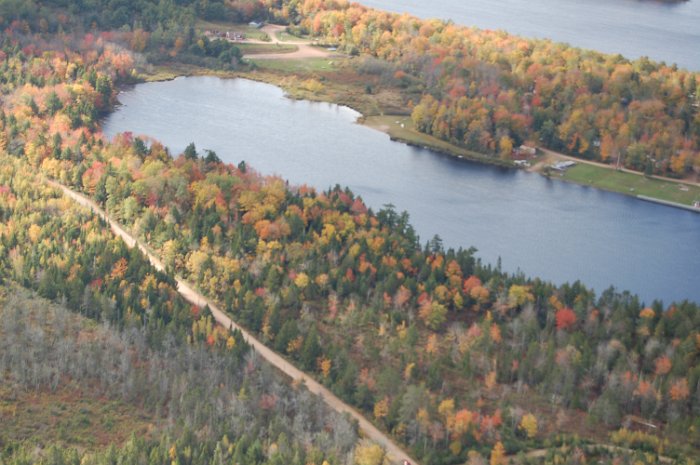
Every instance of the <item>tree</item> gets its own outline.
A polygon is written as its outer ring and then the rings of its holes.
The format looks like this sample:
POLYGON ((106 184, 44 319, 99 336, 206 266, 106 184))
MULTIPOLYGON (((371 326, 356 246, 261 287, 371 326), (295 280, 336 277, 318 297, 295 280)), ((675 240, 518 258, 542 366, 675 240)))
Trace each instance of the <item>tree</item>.
POLYGON ((576 314, 571 308, 563 307, 556 311, 555 315, 556 325, 557 329, 564 330, 571 328, 575 324, 576 320, 576 314))
POLYGON ((508 294, 508 302, 511 308, 519 307, 523 305, 527 302, 533 302, 534 298, 528 286, 518 285, 513 284, 510 288, 508 294))
POLYGON ((206 149, 208 150, 205 150, 206 154, 204 161, 208 164, 217 164, 221 163, 221 159, 218 156, 215 151, 206 149))
POLYGON ((384 397, 384 398, 377 402, 375 404, 373 411, 374 416, 377 420, 381 420, 387 416, 389 412, 389 401, 388 397, 384 397))
POLYGON ((536 417, 532 413, 528 413, 522 416, 519 427, 523 431, 524 431, 528 438, 530 439, 534 438, 538 430, 538 426, 536 417))
POLYGON ((45 105, 47 113, 52 116, 57 112, 62 109, 63 106, 55 91, 52 91, 49 95, 46 101, 45 105))
POLYGON ((329 358, 325 357, 323 357, 319 359, 319 367, 322 374, 324 378, 328 378, 330 374, 332 366, 332 362, 329 358))
POLYGON ((447 309, 445 306, 436 301, 430 301, 428 300, 421 305, 419 315, 429 329, 435 330, 439 329, 442 324, 446 321, 447 309))
POLYGON ((668 374, 670 372, 672 365, 671 359, 668 356, 664 355, 659 357, 655 361, 655 374, 661 376, 668 374))
POLYGON ((492 465, 506 465, 507 461, 505 454, 505 450, 503 445, 499 440, 494 446, 491 452, 489 464, 492 465))
POLYGON ((307 287, 309 283, 309 278, 307 274, 303 272, 301 272, 295 277, 294 281, 295 285, 300 289, 303 289, 307 287))
POLYGON ((385 453, 381 446, 374 444, 365 444, 357 446, 355 450, 355 457, 354 461, 355 465, 381 465, 384 463, 385 453))
POLYGON ((189 159, 190 160, 196 160, 198 157, 198 155, 194 142, 191 142, 185 149, 184 154, 185 158, 189 159))
POLYGON ((690 393, 689 388, 688 382, 686 378, 682 378, 675 381, 672 385, 669 391, 669 394, 672 400, 676 401, 680 401, 684 400, 688 398, 690 393))
POLYGON ((314 325, 304 340, 301 353, 301 360, 304 367, 310 369, 314 367, 317 359, 321 354, 321 348, 317 330, 314 325))
POLYGON ((500 158, 504 160, 510 160, 512 155, 513 147, 513 143, 512 139, 508 136, 502 136, 499 141, 499 150, 500 158))

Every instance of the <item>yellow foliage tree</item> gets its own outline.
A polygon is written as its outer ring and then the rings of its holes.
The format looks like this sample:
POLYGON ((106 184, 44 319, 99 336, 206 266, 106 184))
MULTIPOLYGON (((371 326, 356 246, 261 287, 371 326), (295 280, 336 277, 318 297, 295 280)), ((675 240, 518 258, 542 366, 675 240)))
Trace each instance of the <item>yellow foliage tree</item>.
POLYGON ((41 227, 35 224, 32 224, 28 229, 28 236, 31 242, 33 243, 37 243, 39 238, 41 234, 41 227))
POLYGON ((490 465, 504 465, 508 462, 505 456, 505 450, 503 445, 499 440, 494 446, 491 452, 490 459, 490 465))
POLYGON ((297 287, 301 289, 303 289, 308 286, 309 282, 309 278, 307 274, 303 272, 301 272, 295 277, 294 282, 297 287))
POLYGON ((528 438, 532 439, 536 435, 538 430, 538 426, 536 417, 533 414, 529 413, 523 416, 520 423, 519 428, 524 431, 528 438))
POLYGON ((508 294, 508 302, 511 308, 524 305, 525 303, 534 301, 534 297, 530 291, 529 287, 520 285, 515 285, 515 284, 510 287, 508 294))
POLYGON ((382 465, 385 457, 385 452, 378 444, 369 444, 367 445, 361 445, 356 448, 354 460, 355 465, 382 465))
POLYGON ((454 399, 449 398, 444 400, 439 404, 438 409, 438 413, 442 416, 444 424, 450 429, 454 421, 454 414, 455 404, 454 399))
POLYGON ((373 413, 376 419, 381 419, 387 416, 389 411, 389 405, 388 398, 384 396, 384 398, 376 403, 375 404, 373 413))
POLYGON ((513 147, 513 142, 511 138, 507 136, 502 136, 499 141, 499 151, 501 159, 507 160, 511 158, 513 147))
POLYGON ((324 357, 319 360, 319 366, 321 371, 324 378, 328 378, 330 371, 332 367, 332 362, 329 358, 324 357))

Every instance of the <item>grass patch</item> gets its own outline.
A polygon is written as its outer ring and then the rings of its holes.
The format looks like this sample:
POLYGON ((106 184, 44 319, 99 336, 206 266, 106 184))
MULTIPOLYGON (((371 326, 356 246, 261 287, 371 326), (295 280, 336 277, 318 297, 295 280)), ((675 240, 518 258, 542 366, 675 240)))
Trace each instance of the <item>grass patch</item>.
POLYGON ((642 195, 692 206, 693 201, 700 200, 700 187, 694 185, 667 181, 601 167, 580 163, 568 170, 562 175, 562 179, 584 185, 635 196, 642 195))
POLYGON ((255 64, 258 68, 291 73, 304 73, 325 71, 329 71, 335 69, 337 65, 337 60, 326 58, 283 59, 277 60, 273 59, 267 60, 257 60, 250 58, 249 60, 255 64))
POLYGON ((241 51, 243 55, 266 54, 291 53, 298 51, 298 46, 291 44, 254 44, 250 43, 240 42, 235 44, 241 51))
POLYGON ((498 158, 472 151, 459 147, 437 138, 420 132, 415 129, 410 116, 382 115, 380 116, 369 116, 364 119, 364 124, 389 134, 392 139, 413 145, 424 147, 454 156, 458 157, 493 164, 508 166, 512 166, 509 162, 501 160, 498 158))
POLYGON ((275 35, 278 40, 282 42, 291 41, 297 41, 305 38, 298 37, 288 33, 289 32, 283 31, 279 31, 275 33, 275 35))
POLYGON ((206 21, 201 19, 197 21, 195 26, 198 32, 202 33, 207 30, 212 31, 216 30, 225 32, 228 31, 232 33, 236 32, 245 34, 246 38, 260 40, 271 40, 267 33, 263 32, 261 29, 253 27, 247 24, 233 23, 225 21, 206 21))
POLYGON ((193 65, 175 62, 172 62, 150 67, 147 71, 140 74, 138 78, 146 82, 153 82, 171 80, 181 76, 215 76, 223 78, 233 78, 239 76, 240 71, 214 70, 193 65))

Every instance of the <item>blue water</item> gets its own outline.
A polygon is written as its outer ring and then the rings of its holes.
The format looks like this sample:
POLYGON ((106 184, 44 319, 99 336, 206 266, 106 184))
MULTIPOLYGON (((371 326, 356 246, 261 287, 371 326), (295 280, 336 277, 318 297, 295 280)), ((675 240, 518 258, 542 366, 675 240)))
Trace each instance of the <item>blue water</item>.
POLYGON ((681 67, 696 71, 700 70, 700 0, 694 0, 673 4, 667 4, 651 0, 435 0, 428 2, 417 0, 363 0, 359 3, 385 10, 401 13, 405 12, 423 18, 451 19, 456 23, 485 29, 502 30, 527 37, 546 38, 608 53, 619 53, 629 58, 649 57, 657 61, 664 61, 669 64, 676 63, 681 67))
POLYGON ((625 196, 545 178, 539 175, 467 162, 390 141, 385 134, 354 123, 359 113, 337 105, 285 99, 280 88, 243 79, 226 80, 210 77, 190 77, 167 82, 141 84, 118 96, 122 105, 104 123, 104 133, 110 137, 125 130, 157 137, 177 155, 193 140, 199 149, 213 149, 226 162, 238 163, 243 160, 263 174, 278 174, 294 184, 304 183, 323 190, 336 184, 349 187, 376 210, 389 203, 408 213, 423 242, 438 234, 449 247, 477 247, 477 256, 495 265, 500 256, 504 270, 540 277, 558 283, 580 280, 600 292, 611 285, 639 294, 648 304, 657 297, 667 302, 689 298, 700 303, 700 214, 644 202, 625 196))

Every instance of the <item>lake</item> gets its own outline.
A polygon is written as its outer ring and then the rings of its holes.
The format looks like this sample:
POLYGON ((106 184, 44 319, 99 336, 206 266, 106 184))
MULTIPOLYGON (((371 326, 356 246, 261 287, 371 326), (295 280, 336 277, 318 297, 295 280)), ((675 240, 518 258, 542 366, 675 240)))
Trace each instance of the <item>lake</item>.
POLYGON ((390 141, 387 135, 355 123, 358 113, 343 106, 286 99, 280 88, 244 79, 224 80, 212 77, 187 77, 165 82, 140 84, 118 95, 122 105, 104 121, 103 130, 107 137, 126 131, 152 136, 166 144, 174 155, 182 152, 188 143, 194 142, 199 150, 213 149, 222 160, 236 164, 243 160, 262 174, 277 174, 295 184, 307 184, 321 190, 337 184, 348 186, 376 211, 386 204, 393 204, 398 211, 406 210, 423 243, 438 233, 447 247, 477 247, 477 256, 487 263, 496 264, 500 256, 505 271, 526 273, 559 283, 579 280, 600 292, 611 285, 639 294, 648 304, 656 297, 667 302, 689 298, 700 303, 700 214, 640 201, 633 198, 545 178, 537 174, 472 163, 390 141))
POLYGON ((611 53, 619 53, 631 59, 645 56, 696 71, 700 71, 700 0, 669 4, 651 0, 435 0, 428 2, 417 0, 363 0, 359 3, 381 9, 401 13, 406 12, 419 17, 449 19, 456 23, 486 29, 503 30, 527 37, 548 38, 580 47, 611 53))

